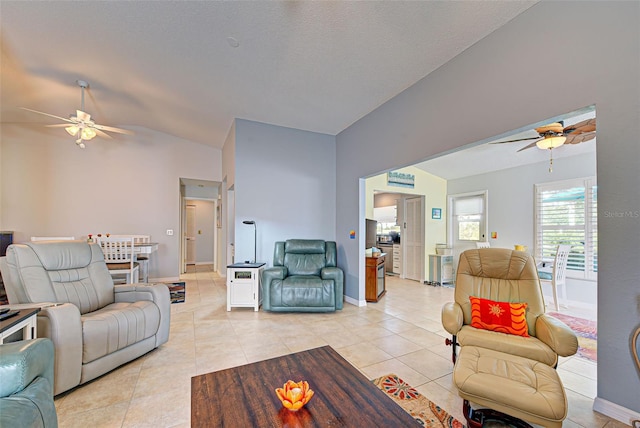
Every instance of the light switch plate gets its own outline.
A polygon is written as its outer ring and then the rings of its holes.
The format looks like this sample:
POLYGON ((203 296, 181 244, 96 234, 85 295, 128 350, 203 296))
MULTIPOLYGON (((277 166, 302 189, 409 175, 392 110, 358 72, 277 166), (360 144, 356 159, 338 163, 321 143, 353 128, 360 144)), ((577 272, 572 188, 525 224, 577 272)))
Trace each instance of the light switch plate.
POLYGON ((174 233, 173 229, 167 229, 166 234, 168 236, 172 236, 174 233))

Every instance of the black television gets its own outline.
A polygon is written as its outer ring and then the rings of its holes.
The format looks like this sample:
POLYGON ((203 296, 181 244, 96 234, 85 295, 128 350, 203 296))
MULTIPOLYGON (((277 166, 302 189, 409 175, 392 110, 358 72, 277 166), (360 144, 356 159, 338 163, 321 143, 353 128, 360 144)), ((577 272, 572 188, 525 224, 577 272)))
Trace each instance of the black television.
POLYGON ((365 248, 370 248, 376 246, 377 240, 377 221, 370 219, 366 219, 366 241, 365 248))

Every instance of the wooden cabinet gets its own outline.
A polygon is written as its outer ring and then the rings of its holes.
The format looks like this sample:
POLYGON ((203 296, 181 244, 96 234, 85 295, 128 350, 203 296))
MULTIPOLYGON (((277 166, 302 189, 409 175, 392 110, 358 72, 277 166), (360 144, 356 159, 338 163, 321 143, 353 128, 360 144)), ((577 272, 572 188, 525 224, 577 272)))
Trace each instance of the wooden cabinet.
POLYGON ((366 257, 365 278, 366 278, 365 287, 365 298, 367 302, 376 302, 383 296, 386 291, 385 286, 385 262, 386 254, 382 253, 380 256, 374 257, 366 257))

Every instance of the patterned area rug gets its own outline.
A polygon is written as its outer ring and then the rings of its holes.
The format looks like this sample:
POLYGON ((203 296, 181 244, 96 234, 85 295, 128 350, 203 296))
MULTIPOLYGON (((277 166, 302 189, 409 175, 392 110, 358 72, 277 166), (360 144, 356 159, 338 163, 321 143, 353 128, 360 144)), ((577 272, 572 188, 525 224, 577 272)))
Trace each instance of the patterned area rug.
POLYGON ((444 410, 421 394, 395 374, 389 374, 373 380, 372 382, 392 399, 424 427, 448 427, 463 428, 466 426, 453 417, 444 410))
POLYGON ((569 326, 577 335, 579 344, 578 355, 595 362, 597 361, 597 323, 594 321, 567 315, 555 312, 548 312, 549 315, 560 320, 569 326))
POLYGON ((185 282, 178 282, 174 283, 167 283, 170 292, 171 300, 171 304, 178 303, 182 303, 185 301, 186 287, 185 282))

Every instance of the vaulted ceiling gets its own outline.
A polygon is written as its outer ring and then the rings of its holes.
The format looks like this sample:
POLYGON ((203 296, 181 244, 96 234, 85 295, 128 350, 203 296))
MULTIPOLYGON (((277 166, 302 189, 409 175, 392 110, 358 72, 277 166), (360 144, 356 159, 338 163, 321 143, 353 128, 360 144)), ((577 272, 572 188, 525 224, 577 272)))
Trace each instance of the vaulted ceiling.
MULTIPOLYGON (((57 120, 18 109, 25 107, 67 117, 80 107, 80 90, 74 81, 83 79, 90 83, 85 109, 101 124, 122 127, 144 127, 221 149, 234 117, 335 135, 536 3, 532 1, 297 2, 140 1, 124 2, 72 1, 28 2, 3 0, 0 5, 1 73, 0 122, 49 125, 57 120)), ((63 130, 52 128, 48 132, 59 133, 63 130)))

